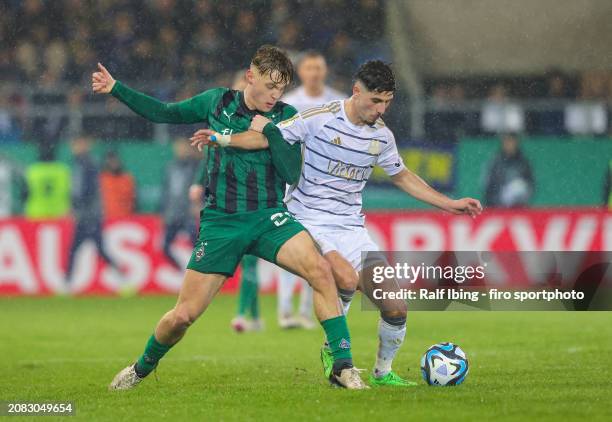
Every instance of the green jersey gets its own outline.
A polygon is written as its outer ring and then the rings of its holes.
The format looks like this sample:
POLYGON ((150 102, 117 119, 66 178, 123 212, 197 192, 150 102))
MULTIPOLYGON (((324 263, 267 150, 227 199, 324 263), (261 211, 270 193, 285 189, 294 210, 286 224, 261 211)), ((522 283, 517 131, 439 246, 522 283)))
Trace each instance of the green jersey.
MULTIPOLYGON (((284 206, 283 199, 286 183, 292 183, 274 163, 271 149, 257 150, 243 150, 232 148, 209 147, 206 166, 207 175, 206 198, 207 208, 214 209, 226 213, 244 212, 284 206)), ((243 92, 222 88, 211 89, 189 99, 175 103, 165 103, 133 90, 117 80, 111 94, 138 114, 154 122, 161 123, 186 124, 201 123, 213 130, 222 134, 232 134, 248 130, 253 116, 259 112, 248 109, 244 101, 243 92)), ((262 114, 276 124, 291 117, 297 113, 296 109, 286 103, 278 102, 271 111, 262 114)))

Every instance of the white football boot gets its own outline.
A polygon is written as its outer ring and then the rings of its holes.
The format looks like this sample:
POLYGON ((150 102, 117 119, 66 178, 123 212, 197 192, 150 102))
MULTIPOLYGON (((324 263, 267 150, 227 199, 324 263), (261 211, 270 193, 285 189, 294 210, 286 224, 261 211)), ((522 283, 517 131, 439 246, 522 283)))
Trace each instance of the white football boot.
POLYGON ((127 390, 133 388, 141 382, 145 378, 141 378, 136 374, 135 367, 135 363, 121 370, 115 377, 109 386, 109 390, 127 390))
POLYGON ((354 367, 349 368, 345 368, 341 370, 339 375, 331 374, 330 378, 330 382, 334 385, 348 389, 353 389, 357 390, 364 389, 369 389, 370 387, 366 385, 360 376, 360 372, 365 371, 362 369, 358 369, 354 367))

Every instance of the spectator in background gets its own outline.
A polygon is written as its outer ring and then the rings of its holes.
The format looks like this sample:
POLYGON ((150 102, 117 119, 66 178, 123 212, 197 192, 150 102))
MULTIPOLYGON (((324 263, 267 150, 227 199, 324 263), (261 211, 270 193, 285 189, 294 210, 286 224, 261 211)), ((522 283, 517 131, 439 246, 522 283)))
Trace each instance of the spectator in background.
POLYGON ((501 84, 497 84, 490 89, 488 97, 481 111, 481 126, 483 130, 488 133, 522 132, 525 127, 525 123, 524 112, 520 105, 513 103, 507 96, 506 88, 501 84))
POLYGON ((533 194, 534 190, 534 180, 530 163, 520 150, 518 137, 514 134, 507 134, 502 139, 501 150, 488 166, 485 177, 485 201, 487 206, 509 208, 527 206, 533 194))
POLYGON ((108 151, 105 156, 103 169, 100 175, 100 186, 104 216, 108 219, 119 218, 123 218, 133 214, 135 207, 135 201, 136 195, 134 179, 132 175, 124 170, 121 160, 117 152, 113 151, 108 151))
POLYGON ((81 136, 74 139, 71 144, 73 156, 72 181, 72 212, 75 223, 74 235, 69 254, 66 276, 66 282, 71 284, 76 253, 80 245, 88 239, 93 240, 101 258, 116 271, 120 272, 118 267, 107 253, 104 247, 102 237, 102 212, 99 191, 98 169, 90 154, 91 144, 90 138, 81 136))
POLYGON ((0 92, 0 145, 20 142, 22 138, 22 131, 17 118, 10 110, 14 108, 11 104, 11 96, 9 90, 2 89, 0 92))
POLYGON ((590 71, 583 74, 580 82, 579 95, 578 101, 567 106, 565 110, 565 127, 570 134, 577 135, 602 135, 606 133, 608 128, 608 112, 605 101, 607 94, 607 73, 603 71, 590 71))
POLYGON ((12 160, 0 153, 0 219, 9 217, 13 215, 18 214, 20 206, 19 199, 25 199, 26 187, 23 172, 12 160))
POLYGON ((165 225, 165 233, 163 245, 163 251, 167 258, 178 268, 184 268, 184 263, 180 263, 174 256, 171 250, 171 246, 177 234, 182 231, 188 234, 192 243, 195 244, 197 234, 195 226, 196 222, 191 213, 191 204, 189 196, 190 187, 195 179, 199 163, 193 157, 188 140, 184 138, 177 138, 173 146, 175 158, 167 167, 165 175, 160 207, 165 225))
MULTIPOLYGON (((554 106, 549 110, 536 112, 540 134, 541 132, 543 135, 558 136, 565 134, 563 120, 564 122, 564 114, 562 108, 556 108, 554 106)), ((567 82, 565 76, 559 71, 554 70, 549 72, 546 79, 547 90, 546 94, 548 100, 563 100, 567 99, 567 82)))
POLYGON ((27 189, 27 198, 25 204, 25 216, 30 219, 42 219, 66 217, 70 209, 70 189, 71 185, 70 176, 70 168, 65 164, 55 160, 55 149, 46 145, 39 145, 39 161, 32 164, 27 168, 25 177, 27 189))
POLYGON ((603 203, 604 207, 612 211, 612 159, 609 160, 604 182, 604 192, 603 203))

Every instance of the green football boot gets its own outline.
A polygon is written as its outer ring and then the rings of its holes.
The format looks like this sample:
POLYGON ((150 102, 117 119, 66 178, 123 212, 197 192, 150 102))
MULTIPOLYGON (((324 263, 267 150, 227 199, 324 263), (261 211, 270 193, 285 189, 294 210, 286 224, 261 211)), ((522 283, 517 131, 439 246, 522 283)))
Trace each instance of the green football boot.
POLYGON ((334 360, 332 355, 331 350, 328 345, 322 345, 320 353, 321 363, 322 361, 324 375, 326 379, 329 379, 332 373, 333 366, 334 360))
POLYGON ((404 387, 410 387, 417 386, 418 383, 411 381, 405 380, 392 371, 382 377, 375 377, 370 374, 369 381, 372 386, 381 386, 404 387))

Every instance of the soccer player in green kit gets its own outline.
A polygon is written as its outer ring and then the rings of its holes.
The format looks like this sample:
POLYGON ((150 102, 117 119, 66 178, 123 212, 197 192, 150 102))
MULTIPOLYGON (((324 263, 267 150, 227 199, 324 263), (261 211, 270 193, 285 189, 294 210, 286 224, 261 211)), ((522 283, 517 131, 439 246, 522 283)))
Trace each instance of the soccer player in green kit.
MULTIPOLYGON (((283 198, 286 183, 294 183, 294 173, 278 154, 271 154, 270 150, 248 151, 235 149, 210 148, 207 161, 208 180, 205 209, 201 213, 200 234, 188 265, 175 307, 162 317, 137 361, 119 372, 108 387, 114 391, 133 388, 156 367, 159 361, 183 336, 189 327, 204 311, 245 254, 255 255, 283 267, 307 280, 314 289, 315 312, 324 329, 334 357, 334 370, 330 378, 330 383, 350 389, 367 389, 353 365, 348 327, 340 306, 330 266, 321 255, 306 230, 284 207, 283 198)), ((246 73, 248 84, 244 91, 236 91, 226 88, 211 89, 189 99, 176 103, 164 103, 130 88, 113 78, 103 65, 98 64, 98 71, 92 74, 92 88, 95 93, 109 93, 140 115, 154 122, 180 124, 204 123, 220 134, 230 135, 248 130, 253 116, 260 114, 277 123, 292 117, 297 112, 293 107, 278 101, 293 76, 293 67, 288 57, 275 46, 262 46, 257 50, 246 73)))

